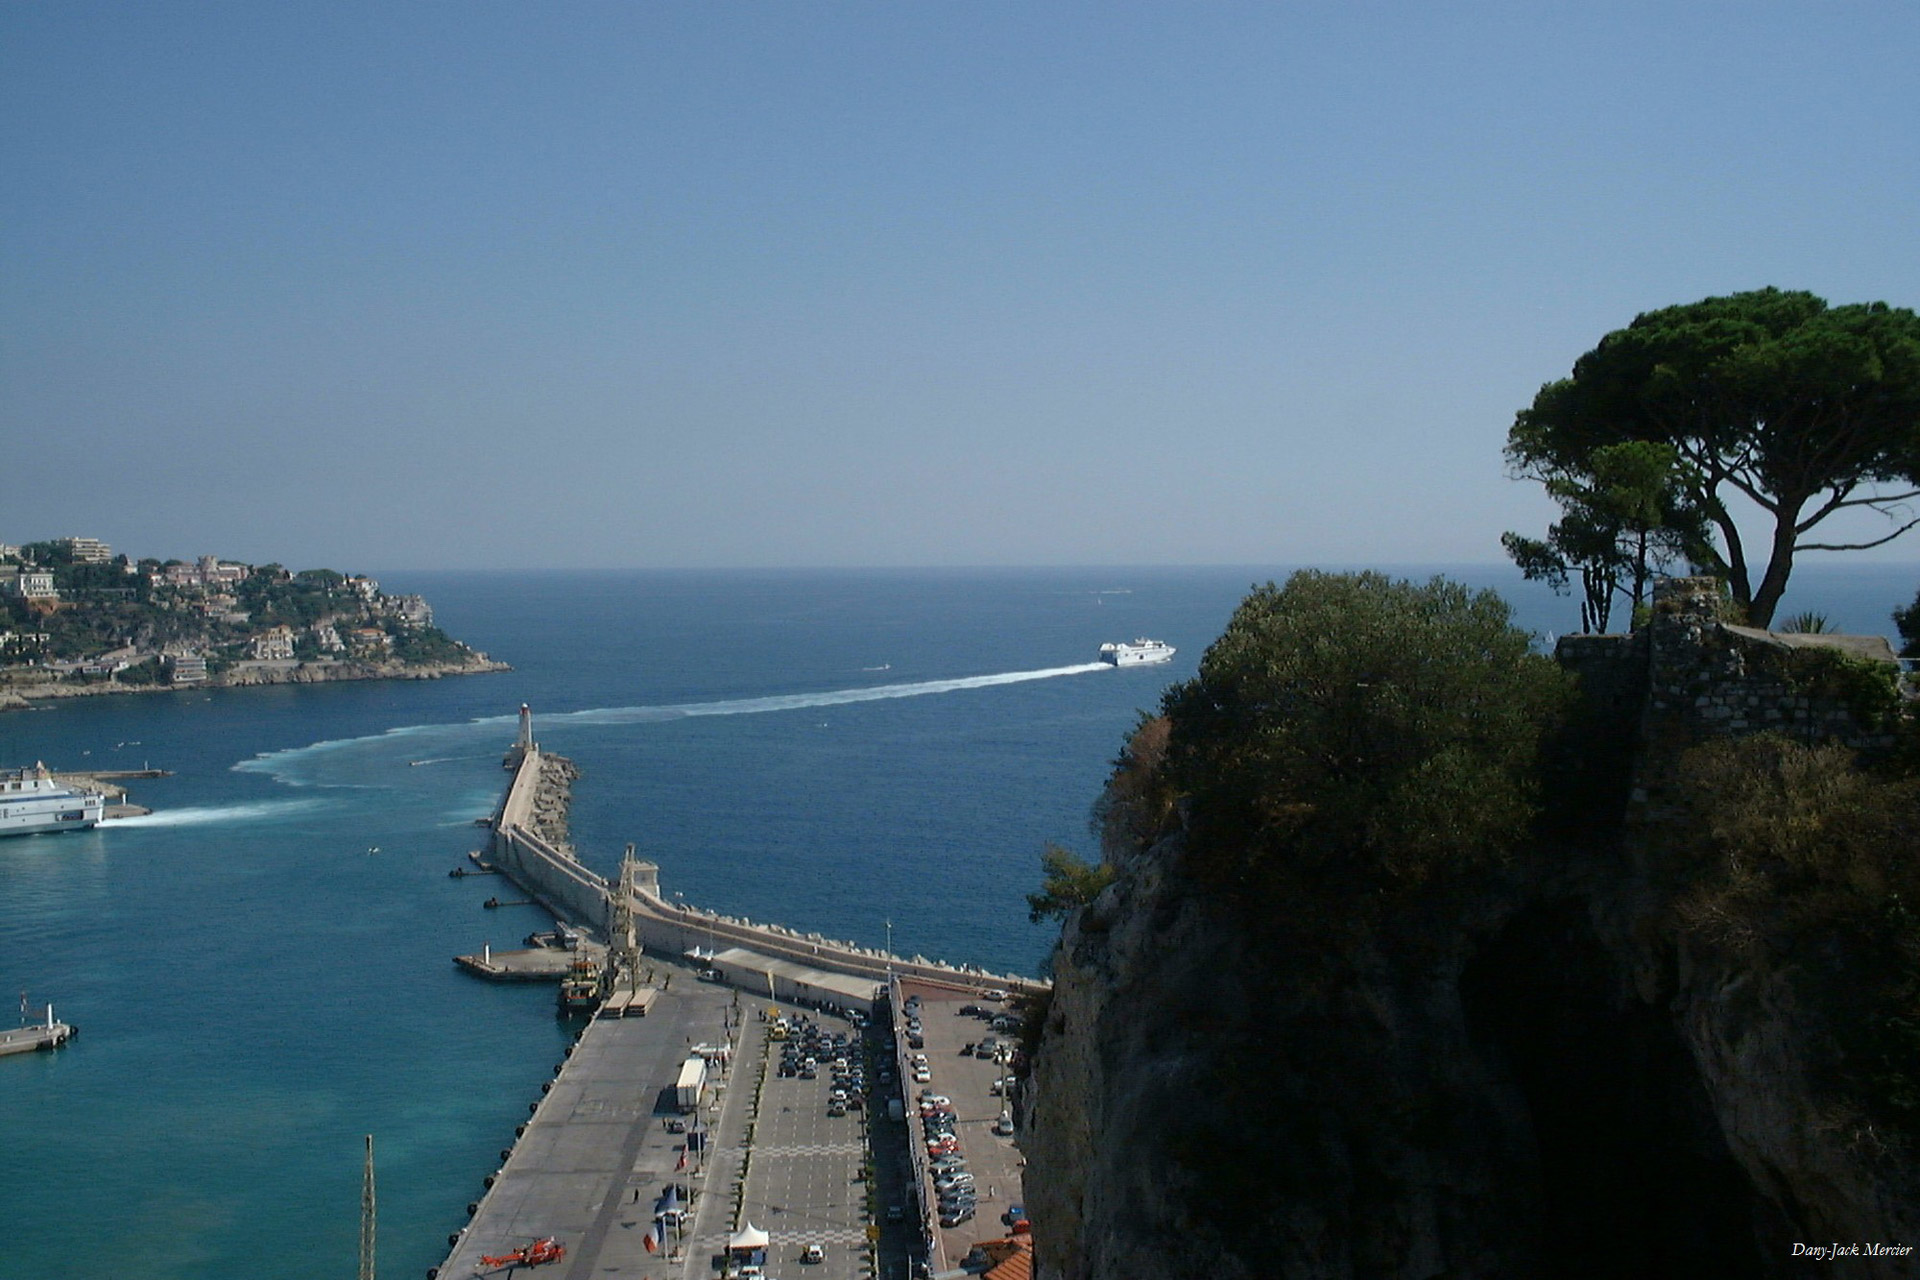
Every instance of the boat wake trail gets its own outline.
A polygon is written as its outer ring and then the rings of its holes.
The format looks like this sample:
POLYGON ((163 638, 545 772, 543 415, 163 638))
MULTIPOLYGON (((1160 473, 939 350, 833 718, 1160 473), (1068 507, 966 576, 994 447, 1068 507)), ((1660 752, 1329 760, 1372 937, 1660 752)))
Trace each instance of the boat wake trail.
POLYGON ((326 801, 318 799, 290 799, 284 800, 260 801, 228 806, 194 807, 110 820, 107 825, 114 829, 127 828, 162 828, 216 825, 233 825, 279 818, 326 807, 326 801))
MULTIPOLYGON (((587 709, 539 716, 542 732, 565 726, 602 726, 653 723, 698 717, 760 714, 945 694, 1113 670, 1110 664, 1094 662, 1059 667, 805 693, 687 703, 587 709)), ((333 785, 317 775, 313 766, 359 748, 376 748, 383 744, 416 760, 438 762, 422 749, 445 751, 496 738, 506 741, 518 717, 503 715, 454 724, 404 726, 360 738, 331 740, 261 755, 233 766, 237 771, 265 773, 288 785, 333 785)))
POLYGON ((863 702, 934 695, 1109 670, 1109 665, 1096 662, 1055 668, 800 694, 673 705, 592 709, 540 717, 544 725, 567 724, 597 725, 647 722, 673 718, 754 714, 853 704, 863 702))

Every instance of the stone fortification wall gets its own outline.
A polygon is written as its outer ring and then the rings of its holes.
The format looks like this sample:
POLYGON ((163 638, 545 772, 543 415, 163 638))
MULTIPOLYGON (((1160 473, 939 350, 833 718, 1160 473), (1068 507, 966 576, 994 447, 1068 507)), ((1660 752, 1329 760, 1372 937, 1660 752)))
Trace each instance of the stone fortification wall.
POLYGON ((1835 740, 1859 749, 1877 749, 1890 740, 1862 711, 1861 703, 1844 680, 1831 679, 1832 659, 1896 662, 1885 638, 1772 633, 1723 621, 1720 585, 1714 578, 1676 578, 1657 582, 1650 624, 1631 635, 1563 636, 1556 648, 1556 660, 1578 676, 1590 712, 1601 722, 1644 743, 1653 736, 1685 741, 1777 731, 1803 741, 1835 740))
POLYGON ((1882 661, 1897 667, 1895 656, 1885 638, 1772 633, 1722 621, 1718 581, 1710 578, 1671 579, 1657 585, 1649 632, 1651 656, 1647 712, 1650 720, 1681 726, 1692 739, 1779 731, 1802 741, 1834 740, 1859 749, 1883 748, 1890 740, 1880 727, 1868 721, 1844 682, 1826 676, 1836 660, 1882 661))

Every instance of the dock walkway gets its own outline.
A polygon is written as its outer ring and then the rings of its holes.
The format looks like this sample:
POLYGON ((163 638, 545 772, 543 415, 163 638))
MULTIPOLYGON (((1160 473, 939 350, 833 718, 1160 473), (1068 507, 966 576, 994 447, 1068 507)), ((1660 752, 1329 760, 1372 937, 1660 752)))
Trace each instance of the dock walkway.
POLYGON ((701 1115, 715 1129, 713 1156, 702 1173, 696 1152, 685 1170, 677 1169, 687 1139, 667 1127, 680 1116, 672 1086, 693 1043, 721 1043, 735 992, 680 972, 644 1018, 596 1019, 584 1024, 580 1038, 438 1273, 442 1277, 471 1277, 485 1254, 498 1255, 550 1234, 567 1247, 566 1258, 546 1274, 556 1280, 612 1273, 637 1277, 708 1273, 704 1257, 696 1270, 668 1263, 666 1249, 651 1255, 643 1245, 655 1201, 671 1182, 695 1191, 696 1220, 688 1239, 719 1236, 730 1226, 732 1171, 737 1165, 745 1104, 735 1104, 732 1089, 721 1092, 722 1110, 701 1115))

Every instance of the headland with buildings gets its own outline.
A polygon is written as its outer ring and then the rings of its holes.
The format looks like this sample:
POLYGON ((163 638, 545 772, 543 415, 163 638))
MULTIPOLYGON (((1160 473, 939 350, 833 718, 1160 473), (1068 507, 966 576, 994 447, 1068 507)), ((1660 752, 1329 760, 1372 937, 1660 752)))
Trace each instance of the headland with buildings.
POLYGON ((43 699, 216 687, 374 679, 427 679, 508 669, 435 627, 431 605, 417 594, 388 594, 373 578, 321 569, 290 571, 276 564, 250 565, 207 554, 193 561, 134 559, 93 538, 71 537, 16 545, 0 544, 0 709, 19 709, 43 699))

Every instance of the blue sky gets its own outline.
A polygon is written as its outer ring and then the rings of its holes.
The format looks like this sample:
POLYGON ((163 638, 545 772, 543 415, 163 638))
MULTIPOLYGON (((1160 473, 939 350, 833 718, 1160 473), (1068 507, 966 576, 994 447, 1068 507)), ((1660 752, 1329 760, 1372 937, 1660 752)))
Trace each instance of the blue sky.
MULTIPOLYGON (((1535 487, 1506 479, 1499 451, 1516 408, 1636 311, 1764 285, 1920 307, 1920 5, 1656 4, 378 4, 12 4, 0 14, 0 434, 8 459, 0 541, 86 533, 137 553, 387 568, 1494 561, 1502 529, 1539 532, 1553 511, 1535 487)), ((1877 557, 1920 560, 1912 534, 1877 557)))

